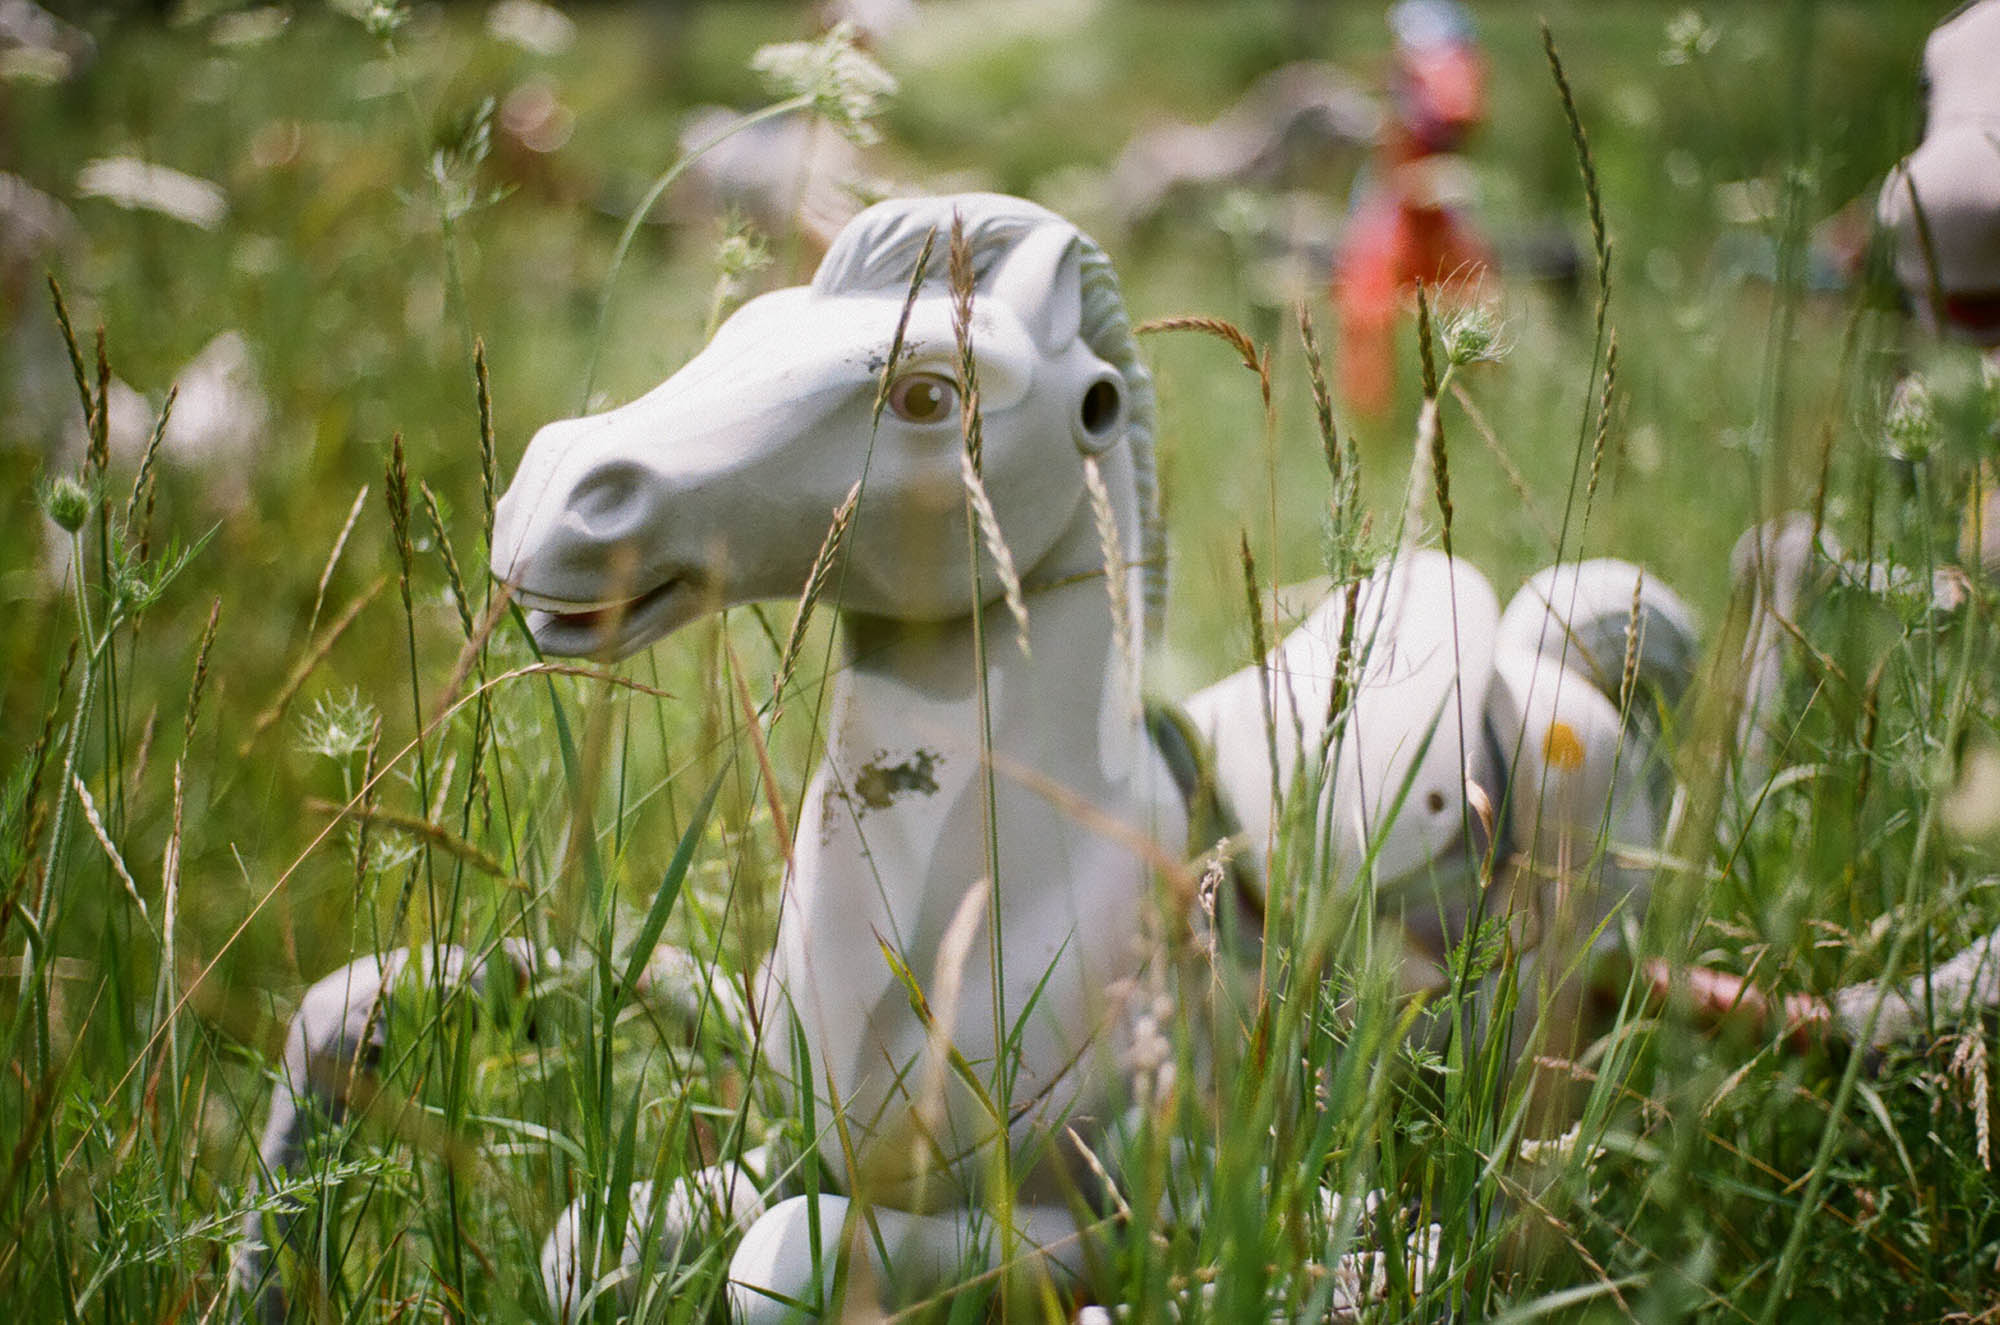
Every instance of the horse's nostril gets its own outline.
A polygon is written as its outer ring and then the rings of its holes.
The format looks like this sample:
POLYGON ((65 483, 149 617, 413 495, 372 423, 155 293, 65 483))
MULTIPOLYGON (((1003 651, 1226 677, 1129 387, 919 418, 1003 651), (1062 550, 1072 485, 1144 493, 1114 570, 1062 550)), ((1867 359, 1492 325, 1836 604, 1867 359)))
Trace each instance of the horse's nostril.
POLYGON ((641 520, 648 486, 646 472, 642 466, 626 461, 612 461, 596 466, 576 483, 568 507, 597 536, 608 537, 627 532, 641 520))

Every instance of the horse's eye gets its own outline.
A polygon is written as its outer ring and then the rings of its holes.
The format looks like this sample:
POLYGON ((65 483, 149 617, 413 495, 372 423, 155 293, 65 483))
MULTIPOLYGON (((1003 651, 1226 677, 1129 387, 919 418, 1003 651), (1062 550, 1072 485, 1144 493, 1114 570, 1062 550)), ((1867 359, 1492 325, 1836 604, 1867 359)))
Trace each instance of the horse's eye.
POLYGON ((889 406, 900 419, 920 425, 940 423, 950 418, 957 408, 957 389, 952 381, 938 374, 921 372, 907 375, 892 385, 888 399, 889 406))

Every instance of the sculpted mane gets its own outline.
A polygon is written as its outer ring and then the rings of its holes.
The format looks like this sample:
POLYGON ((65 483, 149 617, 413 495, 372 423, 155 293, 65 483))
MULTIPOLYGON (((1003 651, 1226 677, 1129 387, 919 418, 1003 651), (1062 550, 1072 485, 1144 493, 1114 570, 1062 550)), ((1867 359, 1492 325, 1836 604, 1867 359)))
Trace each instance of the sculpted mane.
POLYGON ((1078 244, 1083 302, 1081 337, 1094 353, 1121 373, 1126 387, 1127 434, 1139 520, 1139 556, 1145 581, 1145 638, 1154 638, 1160 627, 1166 596, 1166 539, 1159 498, 1154 441, 1155 399, 1151 376, 1141 359, 1112 263, 1095 242, 1057 214, 1023 200, 992 194, 953 198, 918 198, 877 204, 847 226, 827 253, 810 286, 819 295, 905 292, 925 240, 934 230, 939 238, 925 286, 944 288, 943 245, 951 230, 954 212, 961 214, 977 280, 983 281, 999 259, 1033 228, 1055 224, 1075 232, 1078 244))

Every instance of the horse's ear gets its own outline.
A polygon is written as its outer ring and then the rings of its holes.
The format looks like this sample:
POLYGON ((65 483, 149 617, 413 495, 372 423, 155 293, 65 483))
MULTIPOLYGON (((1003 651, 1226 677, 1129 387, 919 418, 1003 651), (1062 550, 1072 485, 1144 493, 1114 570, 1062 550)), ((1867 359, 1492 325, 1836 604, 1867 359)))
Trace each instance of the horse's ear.
POLYGON ((1032 229, 1002 260, 989 278, 987 294, 1014 309, 1043 353, 1052 356, 1067 347, 1079 334, 1082 312, 1080 253, 1076 233, 1063 225, 1045 224, 1032 229))

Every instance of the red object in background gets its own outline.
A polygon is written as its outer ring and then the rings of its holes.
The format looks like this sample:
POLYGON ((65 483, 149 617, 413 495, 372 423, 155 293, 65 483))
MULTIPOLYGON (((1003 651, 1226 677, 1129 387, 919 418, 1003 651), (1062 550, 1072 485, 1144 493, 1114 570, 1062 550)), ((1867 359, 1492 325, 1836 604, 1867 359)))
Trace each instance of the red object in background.
POLYGON ((1486 72, 1483 56, 1468 32, 1465 36, 1415 50, 1399 44, 1392 79, 1392 132, 1407 139, 1401 151, 1406 156, 1456 151, 1484 119, 1486 72))
POLYGON ((1358 196, 1334 266, 1332 296, 1340 328, 1340 378, 1349 408, 1378 417, 1392 405, 1396 379, 1395 330, 1405 302, 1420 281, 1428 286, 1475 281, 1491 262, 1490 250, 1469 219, 1463 165, 1452 155, 1484 119, 1486 69, 1467 17, 1459 6, 1435 0, 1408 0, 1392 9, 1389 20, 1397 36, 1391 83, 1392 121, 1384 134, 1377 177, 1358 196))
POLYGON ((1379 417, 1393 402, 1396 373, 1395 331, 1408 297, 1420 280, 1428 287, 1475 281, 1491 262, 1489 250, 1458 208, 1417 199, 1393 183, 1378 187, 1362 199, 1352 217, 1335 267, 1333 296, 1341 331, 1340 374, 1347 403, 1355 411, 1379 417))

